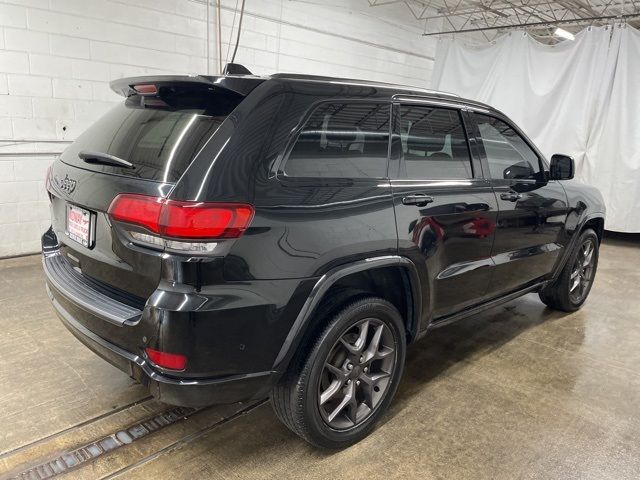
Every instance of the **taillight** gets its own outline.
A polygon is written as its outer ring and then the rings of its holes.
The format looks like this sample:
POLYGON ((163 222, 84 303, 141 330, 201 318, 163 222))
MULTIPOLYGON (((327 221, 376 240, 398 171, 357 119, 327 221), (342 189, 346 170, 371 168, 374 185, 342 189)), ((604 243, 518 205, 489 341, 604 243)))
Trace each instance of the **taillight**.
POLYGON ((142 226, 153 232, 160 233, 159 223, 159 219, 165 200, 160 198, 137 195, 123 194, 115 197, 108 210, 109 215, 116 221, 142 226))
POLYGON ((184 355, 164 352, 156 350, 150 348, 146 348, 145 351, 149 359, 156 365, 166 369, 180 371, 186 369, 187 357, 184 355))
POLYGON ((253 207, 245 204, 225 204, 170 201, 166 202, 160 216, 160 222, 161 233, 169 237, 178 238, 202 239, 235 238, 241 236, 248 226, 253 216, 253 207))
POLYGON ((108 210, 110 216, 114 221, 140 226, 162 238, 138 232, 130 232, 133 237, 141 242, 181 250, 210 250, 202 242, 214 240, 239 238, 248 227, 255 211, 251 205, 238 203, 194 202, 169 200, 161 198, 134 194, 120 194, 114 198, 108 210), (170 239, 185 240, 192 242, 177 242, 170 239))

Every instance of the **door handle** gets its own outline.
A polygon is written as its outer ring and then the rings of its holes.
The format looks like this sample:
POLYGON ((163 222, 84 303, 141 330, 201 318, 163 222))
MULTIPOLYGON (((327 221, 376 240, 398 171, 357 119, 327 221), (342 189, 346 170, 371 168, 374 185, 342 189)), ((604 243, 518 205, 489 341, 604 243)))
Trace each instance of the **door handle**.
POLYGON ((514 202, 522 198, 522 194, 515 192, 507 192, 501 194, 500 197, 503 200, 514 202))
POLYGON ((433 202, 434 198, 428 195, 422 194, 414 194, 412 195, 408 195, 402 198, 402 203, 405 205, 425 206, 428 204, 433 202))

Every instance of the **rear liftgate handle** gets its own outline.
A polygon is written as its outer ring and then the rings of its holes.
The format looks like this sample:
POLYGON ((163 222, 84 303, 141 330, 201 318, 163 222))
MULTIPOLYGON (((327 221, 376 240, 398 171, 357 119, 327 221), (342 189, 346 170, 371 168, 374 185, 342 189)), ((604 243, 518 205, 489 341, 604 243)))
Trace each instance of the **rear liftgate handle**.
POLYGON ((433 202, 434 198, 428 195, 424 194, 412 194, 414 195, 409 195, 402 198, 402 203, 405 205, 413 205, 421 207, 433 202))

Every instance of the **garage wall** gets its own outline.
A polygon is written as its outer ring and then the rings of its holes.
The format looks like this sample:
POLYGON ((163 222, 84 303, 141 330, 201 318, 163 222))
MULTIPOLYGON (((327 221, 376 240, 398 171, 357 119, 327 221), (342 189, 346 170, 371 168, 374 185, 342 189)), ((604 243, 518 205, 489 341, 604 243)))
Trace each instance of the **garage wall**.
MULTIPOLYGON (((164 73, 217 73, 213 27, 211 31, 211 59, 206 58, 206 7, 202 2, 190 0, 0 0, 0 257, 39 251, 39 236, 48 226, 48 203, 43 183, 47 167, 60 151, 119 98, 107 87, 110 80, 125 76, 164 73)), ((382 7, 369 8, 366 0, 312 2, 291 0, 247 0, 241 43, 235 60, 259 75, 281 71, 343 76, 428 86, 430 82, 435 43, 431 38, 420 37, 421 27, 402 9, 382 7)), ((234 20, 235 0, 223 0, 221 9, 223 58, 228 55, 234 20)))

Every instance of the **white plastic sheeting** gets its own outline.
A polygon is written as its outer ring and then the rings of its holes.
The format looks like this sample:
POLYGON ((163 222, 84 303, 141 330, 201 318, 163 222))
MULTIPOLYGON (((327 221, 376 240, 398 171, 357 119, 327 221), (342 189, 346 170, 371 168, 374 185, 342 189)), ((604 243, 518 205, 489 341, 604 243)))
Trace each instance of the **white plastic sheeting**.
POLYGON ((485 46, 469 46, 459 39, 443 39, 439 42, 432 82, 434 88, 491 104, 508 115, 528 134, 548 158, 554 153, 564 153, 575 157, 577 169, 576 180, 599 187, 604 197, 607 207, 606 229, 615 231, 640 233, 640 32, 626 25, 613 27, 588 28, 576 35, 576 39, 551 46, 540 43, 524 32, 512 32, 485 46))

